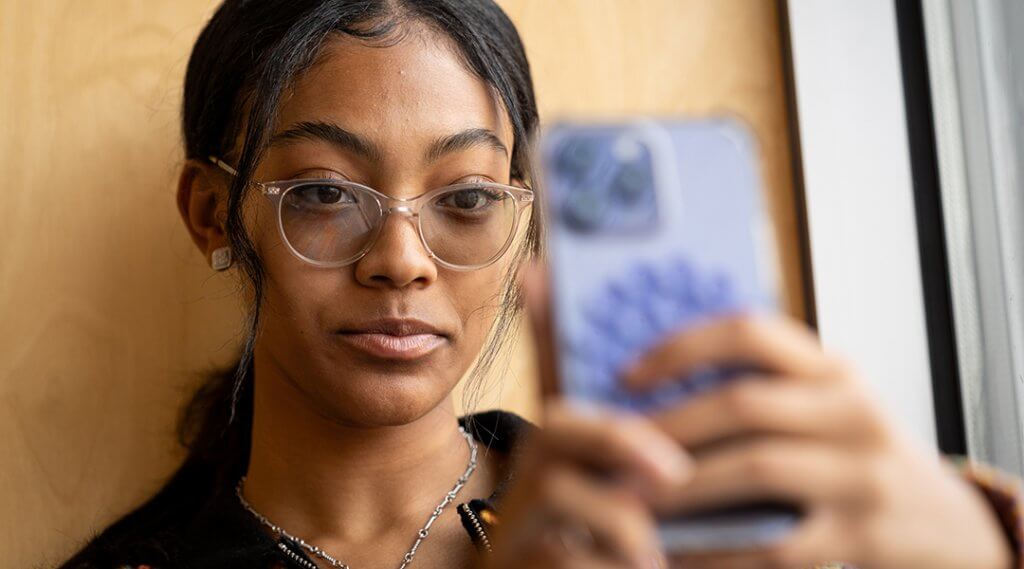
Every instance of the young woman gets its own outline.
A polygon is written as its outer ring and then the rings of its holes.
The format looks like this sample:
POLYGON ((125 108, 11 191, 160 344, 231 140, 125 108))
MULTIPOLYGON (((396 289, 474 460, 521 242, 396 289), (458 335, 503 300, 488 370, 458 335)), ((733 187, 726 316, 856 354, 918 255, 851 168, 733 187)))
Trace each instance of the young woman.
POLYGON ((215 269, 239 271, 251 307, 250 332, 238 366, 202 387, 187 409, 182 429, 189 456, 159 494, 93 539, 65 568, 146 567, 422 567, 807 567, 838 560, 871 569, 1007 569, 1019 563, 1013 518, 1000 521, 993 506, 996 491, 969 480, 902 438, 865 393, 855 371, 834 355, 823 352, 808 329, 790 320, 740 317, 718 321, 669 339, 627 374, 637 387, 700 365, 742 360, 766 371, 760 381, 742 381, 659 415, 641 418, 547 401, 543 431, 506 412, 455 417, 451 390, 468 369, 479 378, 514 326, 523 291, 543 331, 546 293, 536 272, 520 279, 520 266, 538 252, 538 219, 531 214, 532 165, 528 151, 538 120, 527 60, 514 26, 491 0, 226 0, 197 40, 185 78, 183 125, 187 161, 180 176, 178 206, 193 240, 215 269), (775 497, 801 504, 806 519, 792 536, 772 548, 666 560, 654 536, 654 515, 752 497, 775 497))

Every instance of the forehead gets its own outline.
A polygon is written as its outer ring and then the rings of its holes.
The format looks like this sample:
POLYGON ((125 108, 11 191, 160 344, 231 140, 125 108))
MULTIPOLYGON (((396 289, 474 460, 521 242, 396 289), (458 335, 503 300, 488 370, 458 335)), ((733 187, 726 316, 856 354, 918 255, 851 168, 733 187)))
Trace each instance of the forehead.
POLYGON ((512 130, 502 105, 485 82, 468 70, 449 39, 429 29, 415 27, 403 31, 399 40, 378 45, 340 34, 327 41, 316 63, 296 80, 282 104, 279 116, 280 127, 308 120, 331 120, 350 130, 359 132, 387 147, 397 143, 405 145, 419 143, 428 144, 438 136, 471 128, 487 128, 493 131, 511 148, 512 130))

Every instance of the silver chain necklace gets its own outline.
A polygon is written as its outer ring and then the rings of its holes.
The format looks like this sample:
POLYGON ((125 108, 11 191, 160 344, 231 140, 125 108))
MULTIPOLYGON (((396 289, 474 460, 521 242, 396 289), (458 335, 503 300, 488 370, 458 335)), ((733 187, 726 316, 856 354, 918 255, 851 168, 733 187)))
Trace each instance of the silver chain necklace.
MULTIPOLYGON (((416 539, 412 546, 405 554, 398 569, 405 569, 412 561, 422 541, 428 537, 431 526, 444 510, 457 496, 477 467, 477 445, 472 436, 460 425, 458 429, 466 440, 470 450, 470 457, 466 470, 458 479, 453 487, 438 505, 422 528, 418 531, 416 539)), ((254 509, 244 497, 242 490, 247 477, 243 476, 236 485, 235 493, 242 506, 262 524, 277 534, 290 540, 316 556, 327 562, 336 569, 350 569, 347 564, 342 563, 318 547, 290 534, 254 509)))

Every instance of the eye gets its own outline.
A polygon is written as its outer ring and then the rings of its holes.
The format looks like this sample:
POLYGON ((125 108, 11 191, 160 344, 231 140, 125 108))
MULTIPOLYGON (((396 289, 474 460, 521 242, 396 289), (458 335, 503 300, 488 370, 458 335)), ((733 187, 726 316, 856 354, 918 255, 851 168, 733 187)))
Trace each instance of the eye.
POLYGON ((350 193, 334 186, 322 185, 312 187, 311 192, 315 192, 316 199, 322 204, 335 204, 341 202, 354 202, 350 193))
POLYGON ((444 207, 451 208, 461 212, 472 212, 485 210, 491 207, 497 202, 503 200, 506 196, 503 192, 484 187, 474 187, 454 191, 446 194, 437 203, 444 207))
POLYGON ((293 188, 288 194, 288 201, 291 205, 305 209, 320 211, 334 211, 345 207, 350 204, 354 204, 358 202, 352 190, 344 187, 327 184, 308 184, 293 188))

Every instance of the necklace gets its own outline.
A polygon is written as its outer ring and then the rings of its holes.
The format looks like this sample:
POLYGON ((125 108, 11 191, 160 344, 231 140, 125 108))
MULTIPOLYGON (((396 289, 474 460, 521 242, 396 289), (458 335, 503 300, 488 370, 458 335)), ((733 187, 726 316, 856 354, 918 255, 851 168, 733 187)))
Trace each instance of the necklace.
MULTIPOLYGON (((470 458, 465 472, 459 477, 451 490, 447 492, 424 525, 418 532, 412 547, 406 552, 398 569, 405 569, 412 561, 422 541, 428 537, 430 528, 443 511, 457 496, 477 467, 477 445, 472 436, 460 425, 458 430, 466 440, 470 450, 470 458)), ((242 506, 262 524, 277 534, 290 540, 316 556, 327 562, 336 569, 350 569, 347 564, 342 563, 318 547, 290 534, 254 509, 244 497, 242 491, 246 478, 244 475, 236 485, 235 493, 242 506)))

